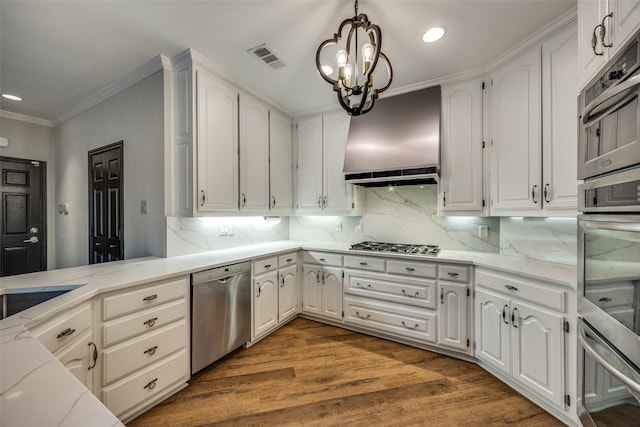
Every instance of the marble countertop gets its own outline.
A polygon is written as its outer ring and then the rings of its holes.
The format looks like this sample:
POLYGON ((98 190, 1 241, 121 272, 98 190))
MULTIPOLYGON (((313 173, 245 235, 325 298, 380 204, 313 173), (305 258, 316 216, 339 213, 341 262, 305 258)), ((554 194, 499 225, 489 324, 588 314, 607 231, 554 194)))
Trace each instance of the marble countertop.
MULTIPOLYGON (((19 292, 44 290, 71 285, 82 285, 62 295, 0 321, 0 417, 3 426, 46 425, 85 426, 90 419, 92 426, 107 426, 122 425, 118 419, 88 390, 43 346, 27 331, 30 327, 48 319, 64 310, 100 294, 150 282, 192 273, 214 267, 300 249, 339 252, 344 254, 395 257, 427 261, 431 259, 426 256, 350 251, 348 244, 313 242, 282 241, 168 258, 144 258, 41 272, 3 278, 0 284, 0 295, 19 292)), ((577 275, 575 266, 543 262, 483 253, 442 250, 433 261, 471 264, 555 283, 575 290, 577 275)))

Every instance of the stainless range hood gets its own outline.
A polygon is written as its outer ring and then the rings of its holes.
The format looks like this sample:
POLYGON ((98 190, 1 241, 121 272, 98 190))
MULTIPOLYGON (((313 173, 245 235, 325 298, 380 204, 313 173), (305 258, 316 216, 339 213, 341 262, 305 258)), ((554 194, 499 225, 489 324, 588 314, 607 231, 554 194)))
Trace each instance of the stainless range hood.
POLYGON ((350 183, 370 187, 394 185, 436 184, 439 178, 441 90, 439 85, 430 88, 378 100, 372 110, 366 114, 352 117, 345 156, 344 168, 345 180, 350 183))

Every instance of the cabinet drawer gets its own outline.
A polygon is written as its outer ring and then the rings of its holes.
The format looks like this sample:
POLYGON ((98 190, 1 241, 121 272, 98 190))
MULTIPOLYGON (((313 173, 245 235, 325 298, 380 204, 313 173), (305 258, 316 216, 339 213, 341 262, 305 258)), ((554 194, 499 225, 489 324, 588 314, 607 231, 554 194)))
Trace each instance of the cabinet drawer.
POLYGON ((380 275, 361 273, 356 271, 346 270, 345 273, 344 289, 345 293, 371 298, 428 308, 436 308, 436 283, 434 280, 386 275, 380 275), (397 281, 393 281, 394 277, 397 281))
POLYGON ((92 317, 91 303, 87 302, 69 310, 29 330, 53 355, 67 345, 71 343, 85 332, 91 329, 92 317))
POLYGON ((119 293, 115 295, 103 298, 103 320, 107 320, 130 313, 159 305, 177 299, 185 297, 188 288, 189 282, 186 277, 163 282, 128 292, 119 293))
POLYGON ((282 268, 291 265, 296 265, 297 263, 297 253, 289 253, 291 254, 280 255, 278 258, 278 267, 282 268))
POLYGON ((610 308, 627 307, 632 306, 633 302, 634 290, 633 282, 626 284, 621 284, 603 287, 601 288, 589 288, 585 290, 586 296, 592 302, 606 311, 610 308))
POLYGON ((439 279, 459 282, 468 283, 469 279, 469 267, 467 266, 439 265, 439 279))
POLYGON ((379 302, 357 297, 345 297, 344 301, 345 307, 345 322, 397 335, 432 343, 436 342, 436 313, 427 311, 422 309, 412 308, 395 304, 379 302))
POLYGON ((171 354, 186 347, 188 334, 186 321, 182 320, 156 331, 148 333, 141 339, 115 346, 103 351, 103 386, 111 383, 139 369, 154 363, 171 354))
POLYGON ((278 258, 276 257, 266 259, 258 260, 253 262, 253 275, 257 275, 276 270, 278 265, 278 258))
POLYGON ((182 351, 170 357, 160 364, 157 364, 138 373, 129 378, 125 381, 108 388, 103 389, 102 398, 104 404, 117 416, 163 392, 164 390, 177 383, 186 381, 189 363, 186 351, 182 351))
POLYGON ((344 268, 351 268, 365 270, 384 272, 386 263, 385 259, 381 258, 368 257, 350 256, 344 256, 344 268))
POLYGON ((324 265, 337 266, 342 266, 342 255, 332 254, 333 253, 316 252, 310 251, 312 252, 304 252, 303 259, 304 263, 308 263, 324 265))
POLYGON ((392 273, 413 276, 432 278, 435 279, 437 276, 437 268, 436 264, 417 262, 393 260, 387 260, 387 272, 392 273))
POLYGON ((512 297, 516 297, 530 301, 542 306, 547 307, 560 312, 566 312, 566 292, 546 284, 534 281, 526 281, 507 275, 484 270, 476 270, 476 286, 478 286, 497 291, 512 297))
POLYGON ((186 305, 184 300, 180 300, 159 307, 146 310, 130 315, 103 325, 103 346, 106 347, 140 334, 157 329, 162 326, 186 317, 186 305))

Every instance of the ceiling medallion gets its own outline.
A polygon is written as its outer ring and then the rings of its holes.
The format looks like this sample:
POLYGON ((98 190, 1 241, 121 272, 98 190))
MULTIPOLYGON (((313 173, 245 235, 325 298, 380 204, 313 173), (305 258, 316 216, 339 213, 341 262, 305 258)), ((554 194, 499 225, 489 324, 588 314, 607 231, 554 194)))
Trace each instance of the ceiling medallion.
POLYGON ((393 77, 392 68, 387 58, 381 50, 381 31, 379 27, 371 23, 365 14, 358 14, 358 1, 354 0, 355 17, 344 20, 332 38, 324 41, 318 48, 316 55, 316 66, 323 79, 332 85, 337 94, 340 105, 349 115, 354 116, 364 114, 371 110, 378 95, 384 91, 390 86, 393 77), (380 59, 385 64, 388 78, 386 84, 380 89, 373 88, 373 74, 380 59), (331 57, 328 46, 335 46, 339 50, 335 54, 338 70, 338 76, 337 80, 330 77, 328 64, 321 62, 331 57), (358 32, 362 35, 362 43, 359 43, 358 32), (362 54, 360 59, 358 54, 360 50, 362 54), (358 62, 362 62, 361 69, 358 62), (345 39, 346 35, 346 43, 341 41, 345 39), (326 47, 328 52, 323 52, 326 47))

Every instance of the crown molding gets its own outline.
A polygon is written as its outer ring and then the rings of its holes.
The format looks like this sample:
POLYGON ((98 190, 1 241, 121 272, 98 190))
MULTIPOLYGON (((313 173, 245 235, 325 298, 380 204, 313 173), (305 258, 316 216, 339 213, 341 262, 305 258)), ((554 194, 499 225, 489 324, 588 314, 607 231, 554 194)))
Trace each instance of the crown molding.
POLYGON ((0 117, 21 121, 48 127, 54 127, 54 124, 49 120, 34 117, 16 113, 9 111, 4 110, 0 110, 0 117))
POLYGON ((52 122, 53 126, 57 126, 66 121, 91 108, 148 77, 157 72, 164 69, 171 71, 172 68, 170 59, 163 55, 158 55, 144 64, 134 70, 130 73, 104 87, 52 122))

